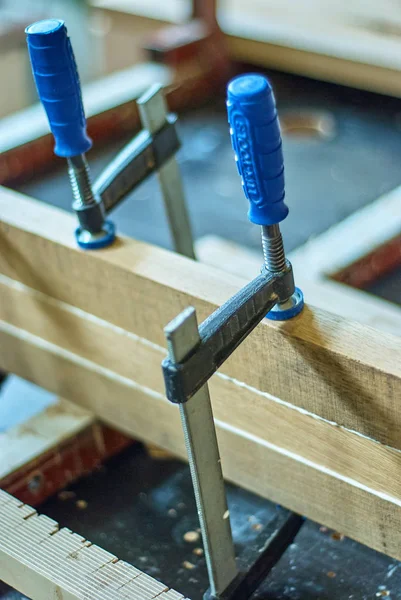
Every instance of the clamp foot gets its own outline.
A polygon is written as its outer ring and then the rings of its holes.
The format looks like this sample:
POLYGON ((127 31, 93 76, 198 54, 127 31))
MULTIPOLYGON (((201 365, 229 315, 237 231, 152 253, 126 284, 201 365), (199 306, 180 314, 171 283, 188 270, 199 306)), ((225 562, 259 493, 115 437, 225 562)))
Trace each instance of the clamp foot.
POLYGON ((98 233, 93 233, 80 227, 75 230, 75 235, 78 246, 85 250, 93 250, 106 247, 112 244, 115 238, 115 226, 113 222, 105 219, 102 230, 98 233))
POLYGON ((282 321, 290 319, 298 315, 302 310, 304 306, 304 297, 302 292, 297 286, 293 295, 285 302, 276 304, 271 310, 267 313, 266 318, 276 321, 282 321))

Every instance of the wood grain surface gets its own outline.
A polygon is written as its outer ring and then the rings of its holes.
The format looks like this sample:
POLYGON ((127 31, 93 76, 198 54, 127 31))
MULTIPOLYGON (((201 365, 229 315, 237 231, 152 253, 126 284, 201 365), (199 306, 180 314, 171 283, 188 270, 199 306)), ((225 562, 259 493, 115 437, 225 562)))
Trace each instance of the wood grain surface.
MULTIPOLYGON (((88 313, 156 345, 164 347, 163 327, 185 307, 195 305, 200 322, 240 288, 244 281, 152 246, 126 238, 119 238, 111 248, 95 252, 83 252, 76 248, 72 233, 75 225, 74 218, 59 210, 25 198, 15 192, 3 191, 0 197, 0 240, 3 250, 0 256, 0 272, 7 277, 88 313)), ((300 316, 288 322, 275 323, 264 320, 221 369, 226 375, 319 416, 396 448, 401 448, 399 400, 401 396, 401 339, 307 306, 300 316)), ((48 330, 52 336, 58 322, 48 319, 48 330)), ((71 338, 79 339, 79 333, 60 327, 71 338)), ((10 318, 19 310, 11 305, 10 318)), ((92 339, 90 343, 94 347, 98 340, 92 339)))
POLYGON ((15 498, 0 490, 0 579, 33 600, 53 599, 58 600, 83 600, 89 598, 102 598, 102 600, 154 600, 183 600, 183 595, 173 590, 127 563, 66 528, 61 529, 55 521, 43 515, 38 515, 34 509, 20 502, 15 498))
MULTIPOLYGON (((401 536, 396 524, 400 516, 401 490, 397 475, 400 463, 400 417, 398 405, 401 394, 401 340, 307 306, 303 314, 287 324, 263 322, 211 381, 211 392, 226 478, 399 559, 401 536)), ((195 305, 202 320, 245 282, 144 243, 122 238, 105 251, 85 252, 76 249, 73 238, 74 219, 69 215, 6 190, 0 196, 0 240, 3 250, 0 256, 0 367, 33 381, 59 395, 72 399, 111 425, 142 440, 155 443, 185 457, 178 409, 165 400, 160 363, 165 354, 162 326, 189 304, 195 305)))

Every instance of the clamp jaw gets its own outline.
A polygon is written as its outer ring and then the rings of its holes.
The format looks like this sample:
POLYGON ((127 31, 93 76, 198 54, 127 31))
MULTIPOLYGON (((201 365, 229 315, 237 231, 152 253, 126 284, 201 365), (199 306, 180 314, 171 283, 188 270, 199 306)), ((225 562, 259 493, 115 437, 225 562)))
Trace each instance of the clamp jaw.
POLYGON ((177 116, 168 113, 161 87, 156 84, 137 101, 144 129, 126 145, 92 185, 89 169, 85 154, 92 146, 92 140, 88 138, 79 77, 72 48, 64 22, 57 19, 49 19, 32 24, 26 28, 27 41, 33 73, 39 97, 46 112, 55 141, 54 154, 67 159, 69 175, 74 199, 72 207, 78 218, 79 225, 75 232, 77 243, 83 249, 97 249, 110 245, 115 237, 115 226, 106 216, 133 190, 152 173, 158 172, 160 179, 175 250, 194 259, 193 241, 183 194, 174 158, 180 146, 176 128, 177 116), (160 175, 166 169, 174 170, 175 180, 175 203, 171 202, 172 193, 160 175))
POLYGON ((285 271, 273 273, 263 269, 261 274, 244 287, 211 315, 199 327, 199 342, 189 355, 178 362, 173 362, 169 357, 162 362, 167 397, 171 402, 179 404, 187 402, 203 386, 276 304, 289 298, 294 292, 293 272, 289 262, 285 271))
POLYGON ((261 226, 264 261, 260 275, 244 287, 211 315, 198 328, 195 308, 188 308, 175 318, 165 329, 169 354, 162 364, 167 397, 170 401, 179 405, 205 550, 210 586, 204 600, 246 600, 251 596, 292 541, 302 525, 303 517, 280 508, 276 521, 261 532, 254 555, 236 560, 225 493, 217 440, 208 388, 208 380, 265 317, 281 320, 293 318, 303 309, 303 294, 295 285, 291 264, 286 258, 278 223, 288 215, 288 208, 284 202, 284 170, 280 130, 273 93, 269 81, 260 75, 246 75, 234 79, 228 86, 227 106, 233 149, 244 192, 250 203, 248 215, 251 222, 261 226))

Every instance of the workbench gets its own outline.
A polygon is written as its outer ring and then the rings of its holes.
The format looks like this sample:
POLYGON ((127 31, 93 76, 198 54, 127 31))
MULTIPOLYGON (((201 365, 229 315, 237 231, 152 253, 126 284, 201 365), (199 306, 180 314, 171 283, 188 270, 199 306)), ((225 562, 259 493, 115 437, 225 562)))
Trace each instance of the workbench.
MULTIPOLYGON (((275 73, 273 77, 281 109, 313 108, 330 112, 335 121, 334 139, 286 137, 287 180, 292 216, 283 226, 287 250, 291 250, 401 183, 398 166, 401 160, 401 142, 398 128, 400 101, 275 73), (302 219, 302 206, 307 206, 308 220, 302 219)), ((197 600, 207 584, 204 557, 192 553, 197 544, 189 544, 182 539, 186 531, 196 531, 198 526, 188 468, 173 458, 152 459, 141 446, 137 445, 125 451, 99 471, 71 486, 75 498, 87 501, 87 509, 79 510, 72 499, 51 498, 39 510, 101 546, 197 600)), ((392 600, 401 598, 401 570, 397 562, 309 521, 256 597, 296 600, 386 597, 390 589, 392 600)), ((250 247, 258 247, 259 240, 244 219, 244 202, 232 160, 223 105, 219 102, 186 115, 180 120, 184 145, 180 158, 196 238, 213 233, 250 247), (231 217, 224 219, 228 204, 231 217)), ((154 182, 147 182, 116 214, 117 225, 123 233, 169 248, 171 243, 164 225, 160 202, 154 182)), ((234 539, 243 546, 256 536, 259 524, 267 521, 274 512, 274 505, 233 485, 228 485, 228 498, 233 521, 234 539)), ((22 192, 69 210, 70 192, 63 166, 60 170, 20 187, 22 192)), ((401 287, 398 273, 373 287, 377 294, 401 303, 401 287)), ((89 156, 96 174, 120 143, 89 156)), ((0 597, 5 600, 22 597, 2 585, 0 597)))

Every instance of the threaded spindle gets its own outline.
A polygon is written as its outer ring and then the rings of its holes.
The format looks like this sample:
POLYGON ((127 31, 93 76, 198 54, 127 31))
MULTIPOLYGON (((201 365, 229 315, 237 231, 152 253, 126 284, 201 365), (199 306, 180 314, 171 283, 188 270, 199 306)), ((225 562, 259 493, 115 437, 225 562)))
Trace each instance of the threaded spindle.
POLYGON ((276 225, 262 226, 262 243, 265 265, 267 269, 272 272, 276 272, 283 271, 286 266, 286 262, 283 242, 280 230, 279 225, 275 224, 276 225))
POLYGON ((95 203, 95 199, 93 194, 89 168, 85 155, 79 155, 74 157, 68 158, 68 170, 75 206, 74 208, 78 209, 95 203))

